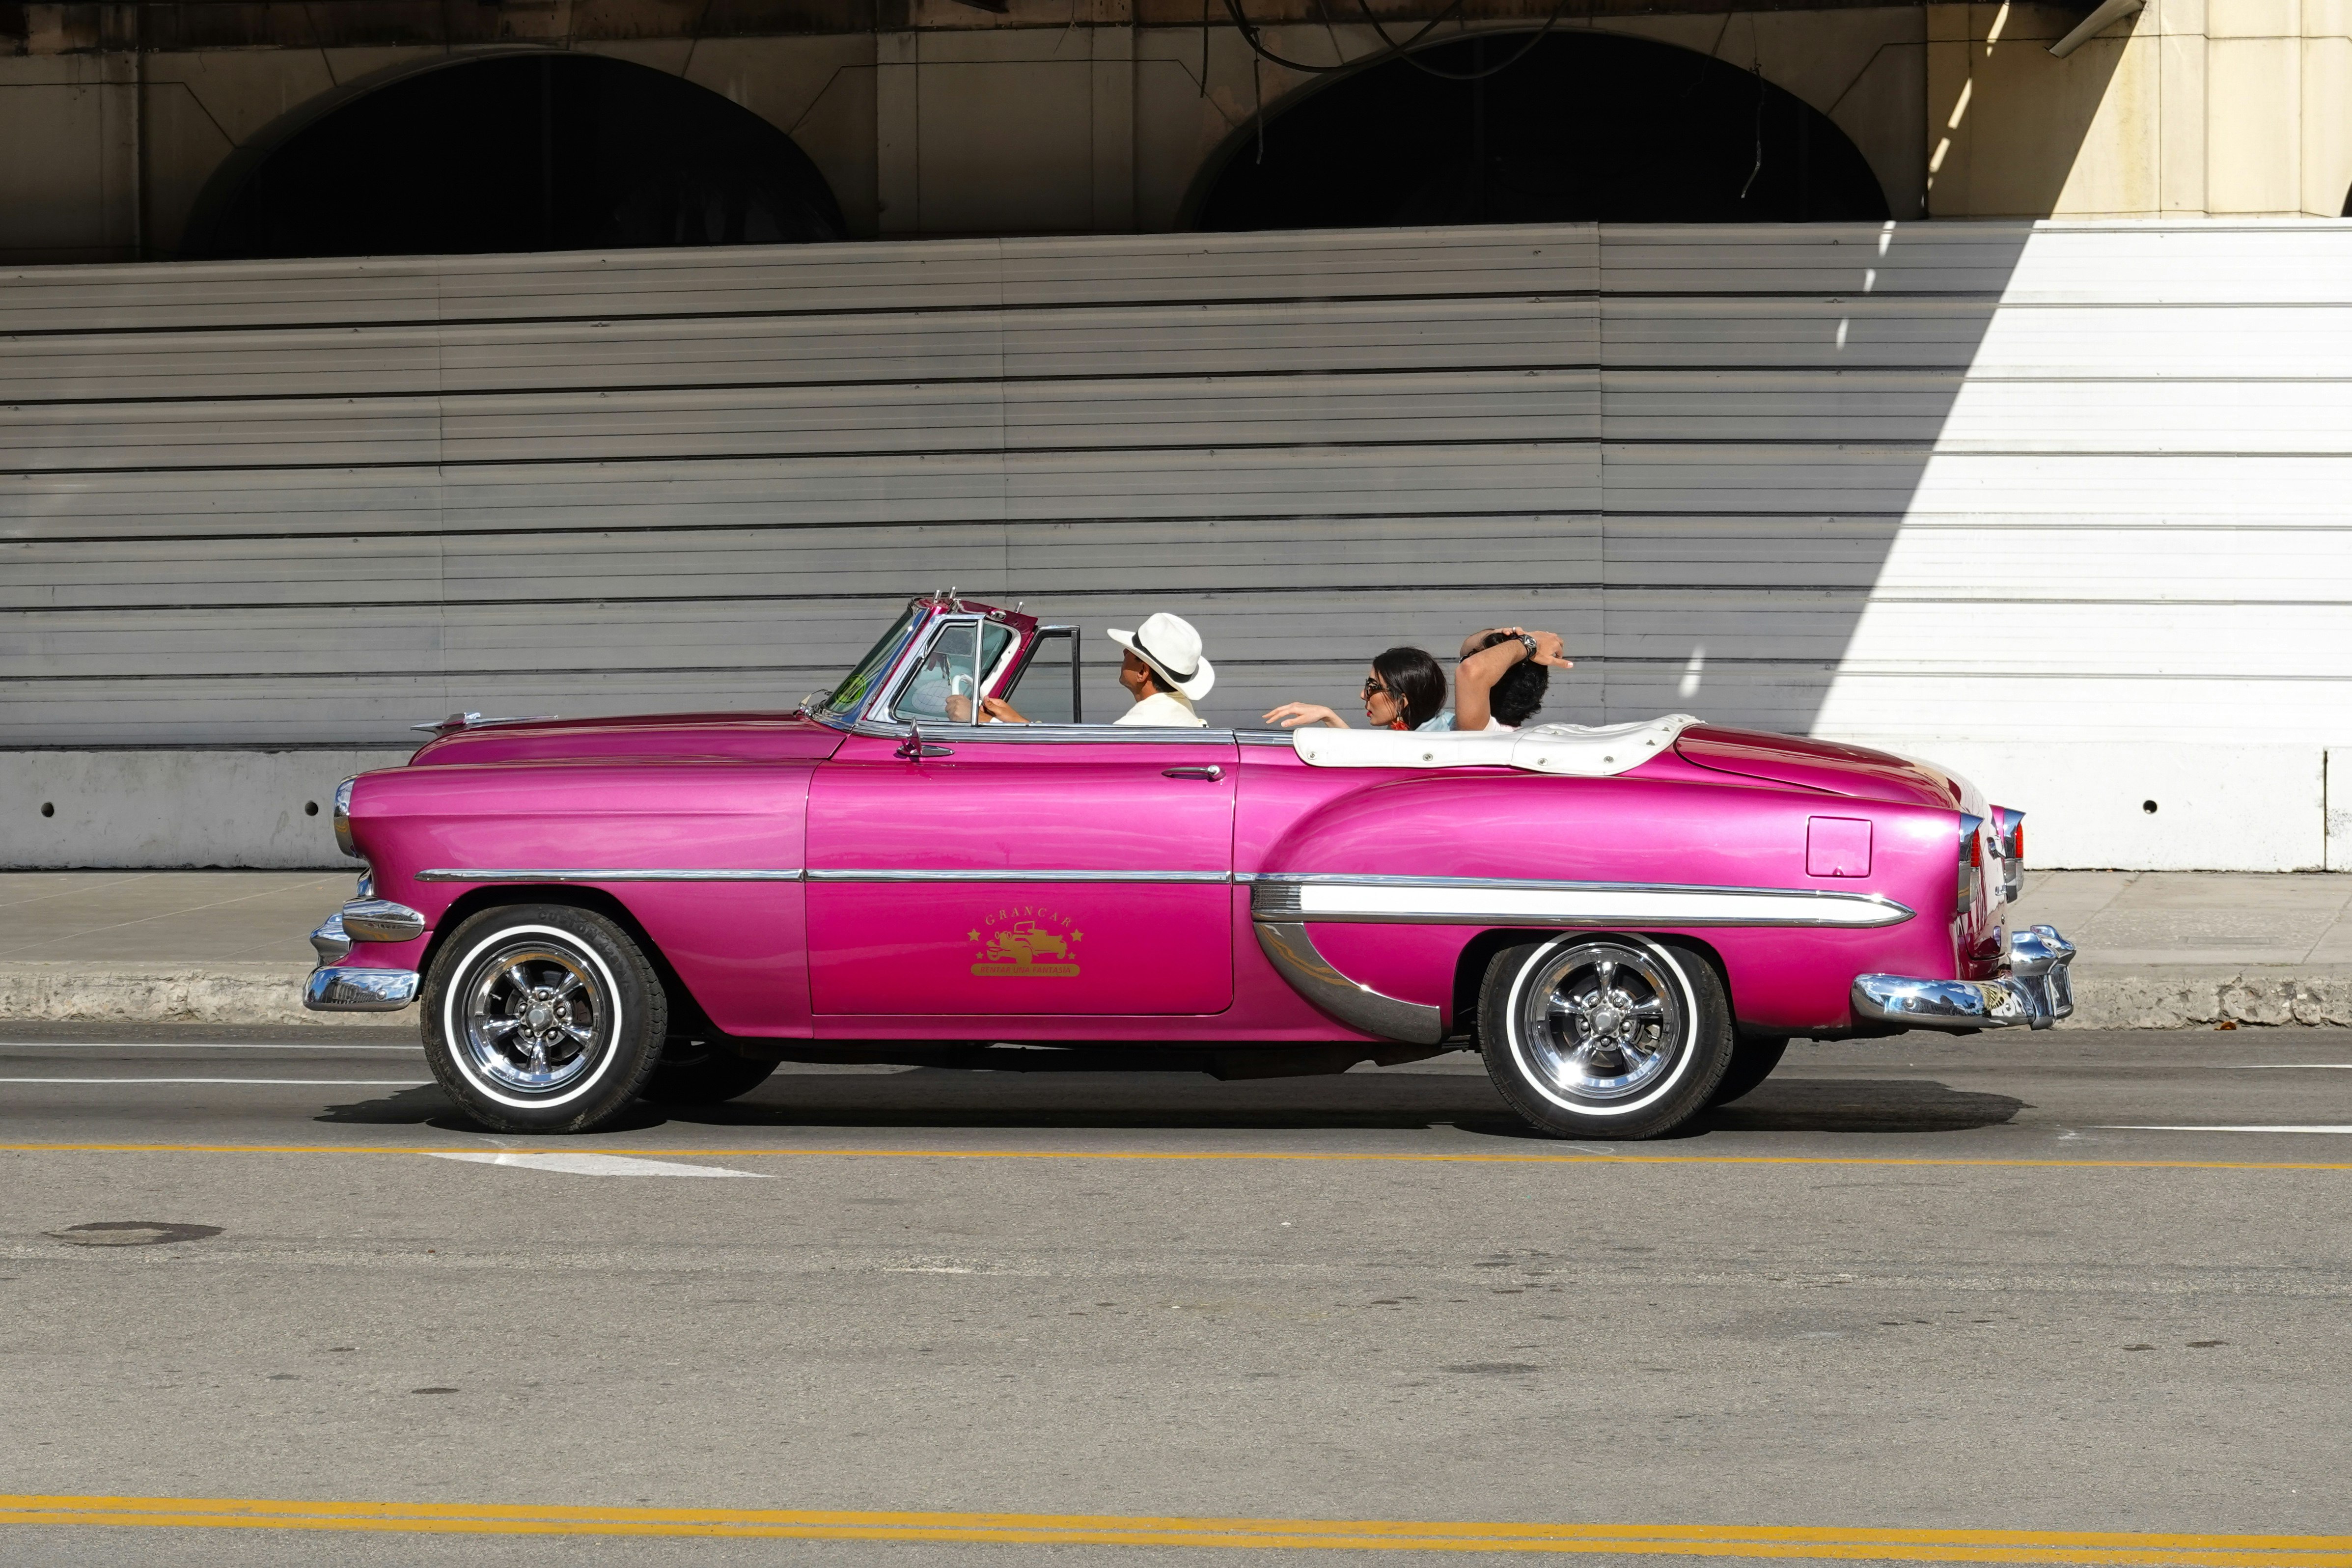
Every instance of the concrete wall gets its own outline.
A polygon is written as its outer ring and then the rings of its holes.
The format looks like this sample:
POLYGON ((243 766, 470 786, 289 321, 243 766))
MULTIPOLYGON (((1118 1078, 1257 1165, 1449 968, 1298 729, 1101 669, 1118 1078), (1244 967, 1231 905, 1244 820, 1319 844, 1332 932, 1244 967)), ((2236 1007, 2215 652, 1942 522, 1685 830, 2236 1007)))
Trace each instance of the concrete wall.
POLYGON ((2040 216, 2342 215, 2352 186, 2352 6, 2336 0, 2151 0, 2144 11, 2110 27, 2063 60, 2051 57, 2046 46, 2075 25, 2079 12, 1990 4, 1928 6, 1929 214, 1940 217, 2040 216))
MULTIPOLYGON (((310 47, 184 47, 185 39, 134 50, 131 8, 31 6, 22 51, 0 60, 0 261, 68 261, 171 256, 218 176, 310 117, 398 76, 467 55, 543 48, 585 49, 685 77, 758 113, 793 137, 824 172, 857 236, 1160 232, 1183 225, 1204 175, 1255 120, 1320 78, 1256 60, 1232 26, 1179 26, 1127 0, 1020 0, 1002 17, 950 0, 912 0, 897 24, 830 29, 819 23, 761 36, 694 37, 667 14, 603 30, 568 5, 501 6, 468 33, 428 22, 310 47)), ((1752 68, 1830 116, 1863 150, 1898 217, 2338 215, 2352 187, 2352 0, 2156 0, 2062 61, 2046 52, 2082 16, 2078 7, 1994 4, 1585 16, 1562 24, 1654 38, 1752 68)), ((1381 47, 1372 30, 1259 5, 1275 51, 1308 61, 1365 58, 1381 47)), ((1531 1, 1482 5, 1477 27, 1522 29, 1549 8, 1531 1)))
MULTIPOLYGON (((1183 226, 1204 176, 1263 108, 1274 110, 1320 78, 1256 61, 1234 28, 1135 25, 1121 0, 1019 5, 1006 19, 943 0, 924 0, 909 27, 748 37, 601 37, 562 30, 557 11, 514 10, 488 41, 283 48, 109 48, 106 35, 37 35, 25 54, 0 57, 0 146, 35 153, 0 159, 0 261, 59 262, 172 256, 198 209, 234 179, 238 164, 310 119, 376 86, 462 56, 574 47, 679 75, 758 113, 794 138, 829 181, 856 236, 1163 232, 1183 226)), ((1864 151, 1900 217, 1923 210, 1927 11, 1915 5, 1754 14, 1621 16, 1565 23, 1673 43, 1754 69, 1829 115, 1864 151)), ((1361 58, 1382 47, 1370 27, 1317 23, 1272 24, 1264 34, 1273 49, 1300 59, 1361 58)), ((1527 22, 1496 17, 1481 26, 1524 28, 1527 22)))
POLYGON ((352 864, 341 856, 331 832, 331 799, 340 781, 364 770, 404 763, 409 751, 379 749, 234 750, 182 748, 139 751, 0 750, 0 869, 145 867, 339 868, 352 864))

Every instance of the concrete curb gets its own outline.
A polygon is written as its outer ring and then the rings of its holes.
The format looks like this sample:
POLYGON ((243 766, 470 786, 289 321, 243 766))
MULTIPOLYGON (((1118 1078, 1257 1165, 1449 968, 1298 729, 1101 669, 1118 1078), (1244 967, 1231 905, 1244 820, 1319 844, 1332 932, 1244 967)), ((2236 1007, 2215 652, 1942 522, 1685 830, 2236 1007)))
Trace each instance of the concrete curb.
MULTIPOLYGON (((93 967, 69 962, 0 963, 0 1020, 234 1025, 330 1025, 416 1030, 416 1012, 319 1014, 302 1009, 301 987, 310 967, 301 964, 236 963, 93 967)), ((2180 968, 2076 972, 2076 1011, 2063 1028, 2156 1030, 2209 1028, 2226 1023, 2252 1026, 2352 1026, 2352 969, 2180 968)))
POLYGON ((2249 1026, 2352 1026, 2352 969, 2185 968, 2133 972, 2075 971, 2076 1010, 2064 1027, 2108 1029, 2165 1029, 2211 1028, 2224 1023, 2249 1026))
POLYGON ((150 966, 121 965, 100 967, 71 962, 0 963, 0 1020, 114 1022, 126 1024, 333 1025, 404 1029, 414 1034, 418 1026, 415 1009, 391 1013, 314 1014, 302 1006, 302 987, 311 966, 302 964, 226 962, 150 966))

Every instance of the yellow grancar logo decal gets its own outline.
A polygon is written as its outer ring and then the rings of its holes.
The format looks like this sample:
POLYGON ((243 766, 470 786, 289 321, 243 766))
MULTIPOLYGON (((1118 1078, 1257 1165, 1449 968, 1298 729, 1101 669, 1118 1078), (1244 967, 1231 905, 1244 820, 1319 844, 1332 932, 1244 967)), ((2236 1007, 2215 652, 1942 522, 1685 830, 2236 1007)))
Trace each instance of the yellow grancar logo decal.
POLYGON ((970 970, 974 976, 991 977, 1075 977, 1081 972, 1072 951, 1084 934, 1075 928, 1072 918, 1040 906, 1024 905, 1002 907, 967 935, 977 945, 970 970))

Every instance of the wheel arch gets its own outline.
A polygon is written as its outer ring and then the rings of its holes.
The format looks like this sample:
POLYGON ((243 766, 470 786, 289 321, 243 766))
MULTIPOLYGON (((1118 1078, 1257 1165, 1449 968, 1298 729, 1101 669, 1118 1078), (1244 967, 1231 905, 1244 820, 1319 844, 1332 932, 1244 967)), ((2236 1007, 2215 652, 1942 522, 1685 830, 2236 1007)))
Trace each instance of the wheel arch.
POLYGON ((1684 933, 1549 927, 1498 927, 1481 931, 1465 945, 1457 957, 1448 1016, 1452 1034, 1476 1037, 1478 1000, 1487 969, 1496 953, 1528 943, 1546 941, 1569 935, 1595 938, 1637 938, 1676 949, 1707 964, 1721 985, 1733 1019, 1738 1018, 1738 1000, 1727 964, 1715 946, 1684 933))
POLYGON ((490 883, 471 887, 456 898, 439 918, 418 964, 420 973, 429 973, 448 936, 475 915, 498 907, 533 904, 571 907, 599 914, 617 925, 645 956, 662 986, 667 1004, 671 1034, 705 1034, 716 1032, 703 1009, 654 938, 623 900, 603 888, 568 884, 533 883, 490 883))

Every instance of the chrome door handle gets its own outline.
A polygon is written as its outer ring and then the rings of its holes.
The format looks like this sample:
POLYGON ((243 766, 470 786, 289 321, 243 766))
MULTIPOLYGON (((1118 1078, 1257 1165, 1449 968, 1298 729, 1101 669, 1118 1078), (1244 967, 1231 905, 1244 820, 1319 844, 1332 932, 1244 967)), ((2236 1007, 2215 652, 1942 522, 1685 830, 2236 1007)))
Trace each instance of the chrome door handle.
POLYGON ((1180 767, 1163 769, 1163 777, 1174 779, 1193 779, 1214 782, 1223 779, 1224 773, 1221 766, 1213 765, 1180 767))
POLYGON ((918 760, 928 758, 950 756, 953 754, 952 748, 942 746, 926 744, 921 737, 919 726, 910 725, 910 737, 898 746, 894 754, 900 759, 918 760))

